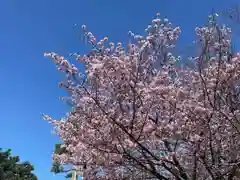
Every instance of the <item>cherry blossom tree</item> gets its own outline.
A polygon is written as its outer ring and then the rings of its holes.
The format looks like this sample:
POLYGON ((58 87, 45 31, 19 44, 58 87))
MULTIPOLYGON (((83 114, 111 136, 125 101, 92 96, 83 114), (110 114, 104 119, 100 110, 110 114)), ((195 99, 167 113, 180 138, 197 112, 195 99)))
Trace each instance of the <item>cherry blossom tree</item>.
POLYGON ((71 164, 73 169, 83 171, 85 179, 107 179, 112 180, 131 179, 192 180, 231 180, 239 178, 240 154, 240 54, 231 52, 231 29, 217 23, 215 14, 209 16, 209 20, 207 26, 196 28, 198 54, 189 60, 195 64, 194 68, 180 67, 181 59, 172 53, 180 32, 180 27, 175 27, 166 19, 161 19, 159 12, 146 29, 146 36, 142 36, 129 32, 131 42, 126 47, 121 43, 108 43, 108 38, 97 41, 96 37, 83 25, 84 36, 93 48, 88 54, 82 56, 76 53, 72 54, 85 68, 85 72, 80 72, 76 67, 63 57, 52 52, 44 54, 53 60, 59 71, 65 73, 67 81, 59 83, 59 86, 65 88, 70 95, 66 100, 73 105, 73 110, 64 118, 60 120, 55 120, 46 115, 42 116, 53 125, 56 133, 63 141, 62 147, 66 150, 60 154, 53 154, 54 161, 62 165, 71 164))

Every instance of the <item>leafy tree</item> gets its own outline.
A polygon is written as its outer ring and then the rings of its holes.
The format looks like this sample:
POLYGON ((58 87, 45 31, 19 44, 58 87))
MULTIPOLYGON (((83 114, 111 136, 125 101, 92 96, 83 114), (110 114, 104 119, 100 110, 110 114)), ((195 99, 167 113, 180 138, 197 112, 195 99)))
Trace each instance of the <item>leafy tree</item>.
POLYGON ((31 172, 35 169, 34 168, 29 162, 24 162, 20 163, 20 158, 17 156, 11 156, 11 150, 9 149, 5 151, 4 150, 0 148, 0 179, 3 180, 37 180, 37 177, 31 172))
POLYGON ((177 65, 182 60, 172 53, 180 32, 180 27, 175 27, 166 19, 161 19, 159 13, 146 30, 146 36, 142 36, 129 32, 132 39, 130 44, 126 48, 120 43, 107 45, 108 38, 97 41, 95 36, 83 26, 84 33, 88 41, 93 47, 92 51, 86 55, 73 54, 85 67, 85 73, 79 72, 76 66, 72 64, 63 57, 53 53, 46 53, 54 62, 57 66, 59 71, 66 74, 67 81, 59 84, 71 94, 67 101, 71 100, 74 107, 73 111, 64 120, 55 120, 44 114, 44 118, 53 124, 57 134, 63 141, 64 152, 54 154, 53 158, 55 162, 62 164, 70 164, 74 168, 83 168, 85 177, 90 180, 95 179, 119 180, 130 179, 189 180, 231 180, 239 178, 240 154, 240 53, 233 54, 231 46, 231 29, 216 22, 217 14, 211 14, 207 25, 195 29, 197 35, 196 46, 199 52, 191 60, 195 66, 190 68, 186 67, 181 68, 177 65))

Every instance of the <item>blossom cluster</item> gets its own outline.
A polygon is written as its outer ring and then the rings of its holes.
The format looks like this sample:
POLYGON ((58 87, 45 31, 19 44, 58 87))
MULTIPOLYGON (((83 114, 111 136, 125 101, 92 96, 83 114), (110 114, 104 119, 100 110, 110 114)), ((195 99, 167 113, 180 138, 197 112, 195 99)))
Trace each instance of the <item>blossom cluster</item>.
POLYGON ((180 68, 176 65, 180 60, 179 56, 175 56, 172 52, 181 31, 179 27, 175 27, 166 19, 161 19, 159 12, 146 29, 146 36, 141 36, 129 31, 132 41, 126 48, 122 43, 115 44, 111 42, 107 45, 108 37, 98 41, 92 33, 87 31, 87 26, 82 26, 86 40, 93 46, 92 51, 85 55, 71 54, 85 66, 85 72, 81 73, 76 67, 63 57, 53 53, 45 53, 45 56, 49 56, 57 66, 58 70, 66 74, 67 82, 60 82, 60 87, 65 88, 70 94, 73 110, 63 120, 54 120, 48 116, 44 115, 45 119, 52 123, 58 136, 63 140, 63 147, 67 148, 67 153, 53 155, 54 160, 62 164, 70 164, 77 168, 84 166, 84 176, 88 179, 157 179, 172 180, 176 179, 209 180, 234 178, 237 174, 240 160, 240 54, 232 54, 231 49, 230 28, 217 24, 214 14, 210 16, 208 26, 196 28, 200 52, 194 59, 196 63, 194 68, 180 68), (101 167, 103 172, 100 176, 97 169, 101 167))

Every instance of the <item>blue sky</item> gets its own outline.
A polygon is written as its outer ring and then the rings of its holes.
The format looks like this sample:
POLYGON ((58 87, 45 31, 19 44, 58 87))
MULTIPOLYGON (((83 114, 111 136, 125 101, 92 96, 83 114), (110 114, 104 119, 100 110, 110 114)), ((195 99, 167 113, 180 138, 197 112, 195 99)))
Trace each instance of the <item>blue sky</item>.
POLYGON ((206 17, 214 6, 216 10, 223 10, 235 2, 232 0, 203 0, 199 1, 191 0, 120 0, 40 0, 0 0, 0 7, 0 93, 0 147, 5 148, 12 148, 14 155, 19 155, 22 160, 29 160, 35 167, 35 172, 40 180, 59 180, 64 179, 63 176, 55 176, 49 171, 51 166, 51 152, 53 151, 54 145, 59 140, 51 132, 51 126, 41 118, 41 113, 45 113, 50 115, 55 118, 59 118, 66 114, 67 107, 63 102, 59 100, 59 96, 63 95, 64 91, 58 88, 58 83, 62 78, 51 61, 43 56, 44 51, 54 51, 66 56, 70 52, 80 51, 81 52, 86 50, 85 45, 80 40, 80 30, 72 25, 76 24, 86 24, 91 31, 98 37, 108 36, 113 41, 127 41, 127 33, 130 29, 135 32, 143 33, 146 26, 151 22, 151 18, 159 11, 163 16, 168 16, 172 23, 181 27, 183 32, 180 41, 187 46, 193 41, 194 35, 193 31, 196 25, 201 25, 206 22, 206 17))

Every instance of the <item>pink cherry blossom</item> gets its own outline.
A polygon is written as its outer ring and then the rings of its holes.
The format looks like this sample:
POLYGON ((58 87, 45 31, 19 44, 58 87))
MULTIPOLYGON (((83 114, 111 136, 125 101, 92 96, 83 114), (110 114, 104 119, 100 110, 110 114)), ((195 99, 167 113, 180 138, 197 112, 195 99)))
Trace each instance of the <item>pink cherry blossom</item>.
POLYGON ((112 180, 123 179, 200 180, 231 180, 239 177, 240 150, 240 53, 233 55, 231 49, 230 29, 217 23, 215 15, 209 16, 209 26, 196 28, 197 40, 196 45, 199 49, 199 54, 192 58, 195 64, 194 68, 178 67, 180 58, 172 53, 181 30, 170 23, 168 19, 160 19, 159 13, 146 30, 146 36, 142 36, 129 32, 131 43, 125 48, 122 43, 106 43, 108 38, 98 41, 91 32, 86 32, 86 26, 82 27, 87 41, 93 46, 92 52, 82 56, 74 54, 79 62, 84 62, 85 72, 81 74, 78 69, 63 57, 53 53, 44 53, 54 61, 57 67, 66 75, 67 81, 60 84, 60 87, 65 88, 69 93, 73 110, 63 120, 54 120, 44 114, 45 119, 52 123, 56 133, 62 140, 67 150, 64 154, 53 154, 53 160, 63 164, 67 164, 79 169, 83 169, 85 179, 103 179, 112 180), (100 176, 96 172, 99 167, 104 173, 100 176))

